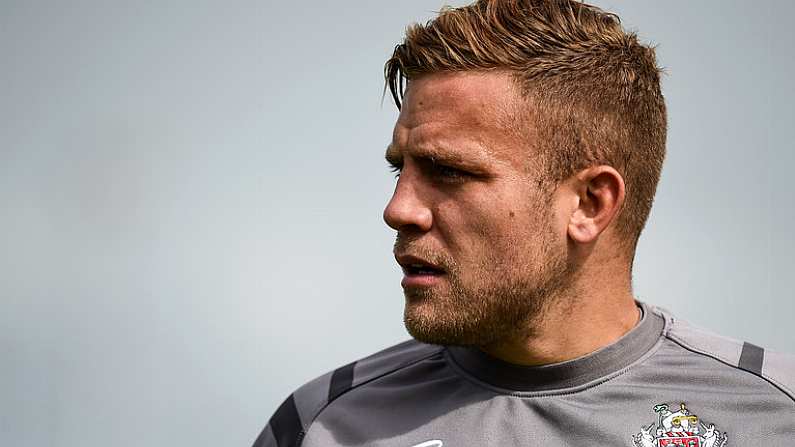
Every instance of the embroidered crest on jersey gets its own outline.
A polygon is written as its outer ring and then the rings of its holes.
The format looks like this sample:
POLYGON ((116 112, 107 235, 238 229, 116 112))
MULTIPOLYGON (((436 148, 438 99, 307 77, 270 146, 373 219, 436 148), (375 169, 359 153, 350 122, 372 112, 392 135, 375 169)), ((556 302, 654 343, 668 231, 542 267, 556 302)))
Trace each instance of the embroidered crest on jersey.
POLYGON ((641 431, 632 437, 634 447, 725 447, 728 438, 727 434, 716 429, 715 425, 706 423, 688 410, 685 403, 681 403, 678 409, 672 411, 667 403, 654 406, 654 410, 658 415, 658 421, 647 426, 641 427, 641 431))

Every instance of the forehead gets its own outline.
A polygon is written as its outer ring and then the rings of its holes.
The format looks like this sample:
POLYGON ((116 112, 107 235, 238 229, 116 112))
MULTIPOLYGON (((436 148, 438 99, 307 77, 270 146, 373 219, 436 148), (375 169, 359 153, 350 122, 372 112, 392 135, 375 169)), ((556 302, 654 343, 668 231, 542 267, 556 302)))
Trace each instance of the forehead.
POLYGON ((455 72, 430 74, 417 78, 409 83, 401 112, 395 127, 393 145, 402 148, 411 148, 442 143, 446 146, 459 146, 465 143, 469 147, 478 147, 501 159, 514 159, 524 149, 517 135, 517 118, 523 114, 517 113, 524 104, 515 82, 510 74, 503 72, 455 72))

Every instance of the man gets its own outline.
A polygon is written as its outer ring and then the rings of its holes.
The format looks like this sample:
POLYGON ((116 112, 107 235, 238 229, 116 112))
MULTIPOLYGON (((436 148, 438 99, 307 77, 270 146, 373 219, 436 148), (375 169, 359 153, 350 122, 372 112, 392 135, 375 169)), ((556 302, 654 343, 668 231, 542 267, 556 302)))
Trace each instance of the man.
POLYGON ((414 339, 335 370, 301 387, 278 408, 254 446, 479 446, 483 445, 626 446, 795 446, 795 359, 699 330, 658 308, 634 300, 630 273, 638 238, 648 217, 665 154, 666 114, 653 50, 622 29, 617 17, 579 2, 558 0, 481 0, 467 7, 445 10, 429 24, 412 26, 386 65, 386 80, 400 112, 386 156, 398 175, 395 191, 383 214, 387 224, 398 232, 393 255, 404 270, 405 324, 414 339))

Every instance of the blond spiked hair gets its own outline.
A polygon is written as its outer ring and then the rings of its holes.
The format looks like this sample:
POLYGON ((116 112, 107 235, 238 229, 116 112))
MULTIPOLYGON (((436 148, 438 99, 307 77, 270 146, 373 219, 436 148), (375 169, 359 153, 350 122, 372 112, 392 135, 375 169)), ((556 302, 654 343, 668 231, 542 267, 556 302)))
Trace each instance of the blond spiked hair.
POLYGON ((386 83, 399 109, 407 83, 425 74, 443 72, 505 70, 513 74, 530 106, 516 125, 534 135, 533 154, 528 154, 540 167, 539 184, 549 190, 581 169, 602 164, 613 166, 624 178, 626 189, 625 203, 614 224, 631 263, 640 234, 649 215, 664 161, 667 122, 665 102, 660 88, 661 69, 657 66, 654 49, 639 42, 637 34, 623 30, 618 16, 590 5, 570 0, 480 0, 465 7, 443 9, 436 18, 423 25, 415 24, 408 28, 404 40, 385 64, 386 83))

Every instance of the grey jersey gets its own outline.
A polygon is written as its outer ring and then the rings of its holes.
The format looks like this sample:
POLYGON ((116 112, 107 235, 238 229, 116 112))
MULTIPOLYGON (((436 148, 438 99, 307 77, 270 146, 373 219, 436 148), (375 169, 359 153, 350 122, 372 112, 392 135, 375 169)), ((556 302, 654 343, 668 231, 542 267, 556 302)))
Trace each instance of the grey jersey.
POLYGON ((795 358, 699 330, 660 309, 639 303, 643 314, 638 325, 617 342, 581 358, 552 365, 526 367, 505 363, 475 349, 429 345, 410 340, 326 374, 296 390, 277 410, 255 442, 254 447, 382 446, 387 447, 569 446, 692 447, 795 447, 795 358))

